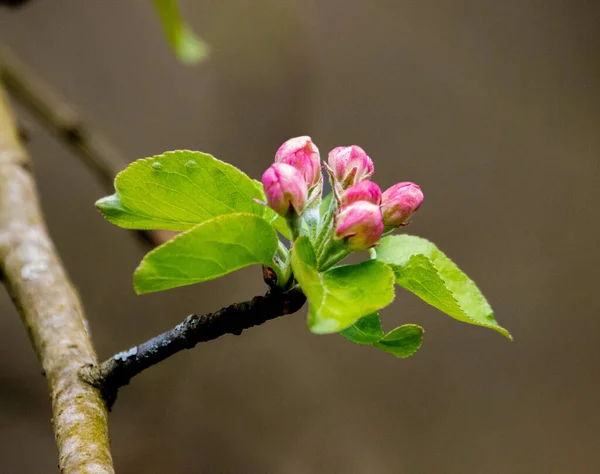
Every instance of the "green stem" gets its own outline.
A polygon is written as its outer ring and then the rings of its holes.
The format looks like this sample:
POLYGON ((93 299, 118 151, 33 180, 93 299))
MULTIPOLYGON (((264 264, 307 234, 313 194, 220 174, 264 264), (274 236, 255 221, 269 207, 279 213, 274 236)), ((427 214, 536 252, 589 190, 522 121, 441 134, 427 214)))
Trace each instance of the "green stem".
POLYGON ((332 240, 323 250, 323 252, 317 258, 317 266, 320 272, 328 269, 352 253, 347 247, 343 241, 338 241, 332 240))
POLYGON ((299 215, 295 212, 285 218, 288 226, 290 230, 291 238, 291 242, 292 246, 295 241, 297 240, 300 235, 301 220, 299 215))
POLYGON ((331 235, 333 231, 333 227, 335 215, 337 208, 337 200, 332 196, 330 204, 321 221, 318 229, 315 248, 318 259, 330 242, 331 235))
POLYGON ((279 240, 278 243, 278 250, 284 260, 287 260, 288 258, 289 251, 285 244, 279 240))

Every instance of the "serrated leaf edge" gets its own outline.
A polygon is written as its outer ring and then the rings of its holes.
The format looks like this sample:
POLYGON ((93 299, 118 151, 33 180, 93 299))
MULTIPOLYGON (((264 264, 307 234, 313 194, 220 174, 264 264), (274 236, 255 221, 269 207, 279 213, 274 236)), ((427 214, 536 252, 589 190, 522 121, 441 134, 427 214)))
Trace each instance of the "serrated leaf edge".
MULTIPOLYGON (((466 313, 463 307, 454 296, 453 292, 449 290, 451 297, 461 311, 465 318, 473 323, 473 325, 486 328, 491 329, 499 333, 511 341, 513 341, 512 335, 504 328, 496 322, 496 325, 492 325, 487 323, 483 323, 475 320, 466 313)), ((430 256, 424 253, 417 254, 419 255, 423 255, 431 264, 437 276, 446 284, 446 281, 439 272, 438 269, 430 256)), ((410 236, 435 246, 438 251, 448 258, 435 244, 424 238, 410 235, 410 236)), ((417 256, 412 254, 411 257, 398 264, 398 266, 408 264, 412 258, 417 256)), ((454 265, 466 276, 466 275, 458 265, 451 260, 454 265)), ((473 283, 480 293, 481 292, 475 282, 467 276, 473 283)), ((387 236, 387 238, 401 237, 397 235, 387 236)), ((492 310, 492 317, 495 322, 494 313, 492 310)), ((387 263, 382 261, 382 263, 387 264, 387 263)))
MULTIPOLYGON (((139 292, 136 282, 136 276, 142 265, 149 256, 174 244, 179 239, 185 236, 200 227, 218 220, 229 218, 234 215, 239 216, 248 216, 256 219, 260 219, 268 224, 268 222, 262 217, 255 214, 247 213, 234 213, 230 214, 226 214, 218 216, 198 224, 187 230, 178 234, 164 243, 146 253, 134 271, 133 276, 133 287, 137 295, 147 294, 143 292, 139 292)), ((277 247, 277 234, 274 228, 273 230, 273 234, 275 242, 275 251, 271 259, 275 256, 277 247)), ((239 267, 227 273, 227 274, 240 269, 246 267, 239 267)))

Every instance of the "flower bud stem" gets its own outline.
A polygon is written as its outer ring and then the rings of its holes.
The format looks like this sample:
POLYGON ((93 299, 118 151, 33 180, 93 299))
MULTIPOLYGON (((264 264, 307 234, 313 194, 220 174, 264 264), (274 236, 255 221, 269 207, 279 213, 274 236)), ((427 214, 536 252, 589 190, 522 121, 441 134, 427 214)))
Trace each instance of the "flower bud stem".
POLYGON ((288 258, 289 251, 285 244, 279 240, 278 243, 278 250, 280 253, 283 259, 283 260, 287 260, 288 258))
POLYGON ((315 247, 315 251, 318 257, 319 257, 331 239, 333 232, 334 219, 337 208, 337 201, 331 194, 330 201, 327 211, 324 214, 320 222, 318 227, 315 247))
POLYGON ((317 236, 317 228, 319 224, 320 214, 320 207, 321 201, 320 196, 303 211, 302 218, 304 219, 310 240, 314 242, 317 236))
POLYGON ((322 255, 318 257, 317 267, 319 271, 324 271, 330 268, 337 263, 352 253, 342 241, 338 241, 326 247, 322 255))
POLYGON ((301 222, 300 216, 296 213, 292 212, 285 217, 289 230, 290 228, 290 234, 291 242, 292 246, 299 236, 300 236, 301 222))

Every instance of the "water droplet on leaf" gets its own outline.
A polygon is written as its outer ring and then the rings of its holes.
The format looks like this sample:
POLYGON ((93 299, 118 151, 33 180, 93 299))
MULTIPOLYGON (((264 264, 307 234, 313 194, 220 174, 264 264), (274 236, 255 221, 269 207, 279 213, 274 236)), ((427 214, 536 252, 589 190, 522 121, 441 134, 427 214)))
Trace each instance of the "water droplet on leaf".
POLYGON ((156 170, 158 170, 162 168, 162 164, 159 162, 157 161, 152 163, 152 168, 156 170))
POLYGON ((192 170, 197 168, 198 167, 198 163, 194 160, 190 160, 186 162, 185 165, 188 170, 192 170))

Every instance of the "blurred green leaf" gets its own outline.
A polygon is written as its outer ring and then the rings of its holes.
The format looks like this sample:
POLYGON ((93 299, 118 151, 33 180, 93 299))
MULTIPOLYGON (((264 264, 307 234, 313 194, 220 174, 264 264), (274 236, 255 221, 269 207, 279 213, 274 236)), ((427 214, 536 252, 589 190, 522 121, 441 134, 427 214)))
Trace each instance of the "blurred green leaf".
POLYGON ((500 326, 495 322, 493 311, 485 298, 472 280, 467 277, 457 266, 432 243, 422 238, 406 235, 388 236, 381 241, 381 245, 376 248, 377 260, 388 265, 393 269, 397 284, 412 292, 428 303, 452 317, 463 322, 493 329, 508 338, 512 339, 508 331, 500 326))
POLYGON ((205 153, 190 151, 173 151, 149 158, 138 160, 131 164, 122 172, 118 174, 115 180, 116 194, 98 200, 96 206, 109 221, 118 226, 130 229, 152 229, 184 231, 215 217, 221 215, 244 212, 271 219, 273 212, 267 207, 257 203, 254 199, 264 200, 263 188, 240 170, 205 153))
POLYGON ((308 322, 309 328, 313 333, 322 334, 338 332, 348 327, 358 319, 390 304, 394 297, 394 276, 390 268, 379 262, 372 260, 355 265, 346 265, 332 268, 324 272, 317 272, 315 252, 307 236, 302 236, 294 244, 291 261, 294 275, 302 288, 310 304, 308 322))
POLYGON ((134 273, 134 288, 138 294, 149 293, 192 284, 214 279, 253 264, 272 265, 278 242, 274 228, 261 217, 249 214, 230 214, 217 217, 202 223, 185 232, 150 252, 146 255, 134 273))
POLYGON ((207 58, 209 51, 209 47, 204 41, 197 37, 187 25, 182 22, 178 6, 176 0, 153 0, 153 3, 162 24, 167 39, 180 61, 186 64, 192 64, 197 63, 207 58))

